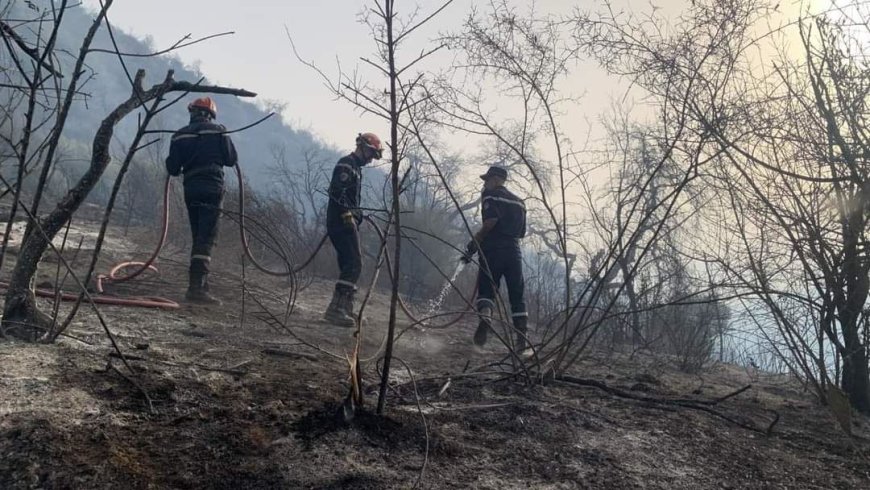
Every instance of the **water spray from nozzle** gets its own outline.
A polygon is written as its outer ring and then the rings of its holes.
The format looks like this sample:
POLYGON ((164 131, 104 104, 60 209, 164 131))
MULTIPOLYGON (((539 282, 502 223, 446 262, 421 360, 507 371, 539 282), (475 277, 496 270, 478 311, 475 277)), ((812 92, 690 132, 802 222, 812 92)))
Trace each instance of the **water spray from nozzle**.
POLYGON ((439 293, 437 296, 428 302, 428 311, 426 316, 433 316, 439 311, 443 303, 450 291, 452 284, 465 267, 466 263, 463 261, 459 261, 452 275, 449 280, 446 280, 439 293))

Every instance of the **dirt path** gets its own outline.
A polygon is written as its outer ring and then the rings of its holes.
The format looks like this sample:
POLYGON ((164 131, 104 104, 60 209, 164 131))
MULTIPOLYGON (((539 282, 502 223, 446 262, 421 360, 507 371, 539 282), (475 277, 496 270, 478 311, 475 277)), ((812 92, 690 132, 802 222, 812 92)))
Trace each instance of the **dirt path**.
MULTIPOLYGON (((237 282, 219 278, 215 290, 226 302, 219 308, 190 307, 172 312, 108 307, 102 308, 137 374, 135 379, 149 395, 152 409, 119 360, 111 357, 104 333, 92 312, 85 310, 69 333, 80 340, 67 338, 52 347, 0 342, 0 488, 406 488, 415 485, 426 462, 421 486, 436 488, 870 488, 870 449, 866 420, 856 425, 852 440, 837 430, 829 414, 796 388, 775 379, 761 380, 750 390, 718 407, 739 419, 764 425, 773 409, 782 416, 772 436, 756 434, 702 412, 619 399, 598 390, 557 383, 532 388, 516 382, 454 375, 503 356, 496 348, 483 352, 470 347, 470 325, 406 335, 395 350, 415 376, 425 418, 425 429, 409 374, 401 363, 394 364, 395 388, 388 402, 388 417, 377 417, 363 410, 349 427, 334 416, 346 391, 346 362, 301 345, 289 332, 274 330, 255 318, 257 307, 248 300, 243 311, 237 282), (455 376, 440 397, 448 373, 455 376)), ((614 359, 583 364, 580 374, 635 393, 716 398, 750 382, 746 373, 724 365, 700 377, 683 376, 655 364, 614 359)), ((318 320, 329 297, 329 283, 316 281, 302 293, 289 326, 294 335, 340 357, 352 344, 351 333, 318 320)), ((369 314, 363 356, 376 355, 385 327, 387 298, 376 296, 369 314)), ((148 279, 124 289, 141 293, 159 290, 180 297, 183 268, 167 267, 161 279, 148 279)), ((375 402, 376 366, 373 361, 365 365, 368 410, 375 402)), ((281 292, 280 282, 257 279, 262 287, 281 292)))

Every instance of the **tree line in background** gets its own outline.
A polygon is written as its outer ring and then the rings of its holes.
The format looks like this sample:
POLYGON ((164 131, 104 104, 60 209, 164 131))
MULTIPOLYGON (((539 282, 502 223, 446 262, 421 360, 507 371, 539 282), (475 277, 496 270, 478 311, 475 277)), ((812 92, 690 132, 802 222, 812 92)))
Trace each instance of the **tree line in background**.
MULTIPOLYGON (((749 363, 795 376, 824 402, 841 388, 855 409, 870 414, 870 309, 870 246, 867 239, 869 149, 868 128, 867 3, 851 2, 835 12, 805 13, 774 29, 767 23, 780 15, 776 3, 762 0, 697 0, 678 16, 622 11, 613 4, 556 18, 497 0, 468 14, 463 25, 420 44, 420 31, 454 3, 449 0, 433 10, 396 14, 396 1, 371 2, 361 17, 375 40, 373 57, 359 60, 365 71, 328 76, 312 63, 302 60, 339 100, 385 121, 391 151, 387 169, 366 170, 366 212, 385 234, 363 233, 368 272, 390 257, 389 271, 376 279, 392 295, 389 336, 381 372, 387 380, 399 308, 407 301, 424 317, 427 303, 451 280, 463 245, 476 224, 479 189, 474 170, 495 162, 510 168, 510 186, 527 200, 531 233, 524 243, 527 299, 536 339, 534 356, 526 361, 510 354, 504 364, 534 383, 534 372, 564 375, 595 350, 655 353, 687 372, 697 372, 714 360, 749 363), (566 128, 584 104, 566 91, 567 78, 582 60, 595 60, 609 73, 629 81, 645 102, 641 119, 620 108, 606 116, 606 136, 580 146, 566 128), (458 137, 479 145, 470 155, 445 143, 458 137)), ((114 186, 86 176, 95 163, 63 159, 63 116, 81 88, 53 71, 52 31, 60 28, 65 1, 53 10, 34 15, 30 25, 3 20, 3 174, 9 219, 24 218, 36 229, 30 210, 57 231, 66 223, 44 210, 65 205, 84 172, 90 186, 82 197, 115 204, 103 220, 126 230, 153 225, 160 219, 152 204, 163 188, 162 147, 136 139, 114 186), (20 120, 43 105, 45 118, 20 120), (19 43, 14 36, 27 25, 29 36, 19 43)), ((275 144, 265 171, 274 186, 248 188, 247 208, 253 236, 270 236, 251 242, 254 252, 275 262, 299 262, 322 238, 326 188, 336 154, 317 145, 299 149, 275 144)), ((473 274, 461 274, 441 310, 464 310, 474 287, 473 274)), ((30 286, 26 270, 7 294, 5 323, 30 286)), ((333 265, 330 254, 321 254, 304 273, 330 277, 333 265)), ((136 88, 129 103, 147 119, 151 110, 136 88)), ((231 191, 226 209, 235 210, 239 197, 231 191)), ((155 97, 167 94, 173 82, 167 80, 155 97)), ((45 247, 27 256, 38 261, 45 247)))

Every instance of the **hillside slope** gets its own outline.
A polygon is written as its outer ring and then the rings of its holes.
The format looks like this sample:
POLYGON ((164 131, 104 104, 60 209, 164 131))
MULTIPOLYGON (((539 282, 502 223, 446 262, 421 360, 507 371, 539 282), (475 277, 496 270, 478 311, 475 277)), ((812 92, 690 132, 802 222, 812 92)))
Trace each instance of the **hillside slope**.
MULTIPOLYGON (((121 101, 130 95, 130 82, 117 55, 94 51, 87 59, 88 81, 81 91, 89 95, 75 105, 64 135, 69 141, 69 145, 81 152, 89 150, 93 136, 101 120, 121 101)), ((273 153, 276 148, 284 148, 287 155, 296 158, 306 149, 323 150, 330 160, 338 154, 309 132, 293 128, 277 115, 250 130, 233 135, 250 183, 266 188, 271 180, 266 168, 274 160, 273 153)), ((140 57, 124 56, 125 68, 132 74, 140 68, 146 71, 146 86, 163 80, 168 70, 174 70, 176 79, 194 82, 207 77, 195 69, 182 63, 176 55, 183 55, 183 49, 167 56, 140 57)), ((62 72, 69 74, 79 50, 83 36, 92 23, 95 14, 82 6, 70 8, 66 13, 57 43, 62 72)), ((219 121, 231 129, 243 127, 266 116, 269 112, 263 109, 269 102, 243 100, 230 96, 216 96, 219 112, 219 121)), ((33 40, 32 24, 26 24, 27 19, 32 19, 40 15, 21 1, 11 1, 3 16, 14 26, 23 26, 17 32, 26 39, 33 40)), ((159 115, 151 129, 173 130, 187 124, 188 118, 184 105, 194 97, 189 95, 181 103, 159 115)), ((147 54, 167 47, 155 47, 114 27, 113 32, 119 50, 124 53, 147 54)), ((130 140, 137 124, 136 115, 132 115, 119 125, 115 140, 117 149, 123 149, 130 140)), ((92 47, 98 49, 114 49, 107 30, 103 28, 98 32, 92 47)), ((0 101, 3 97, 10 88, 0 88, 0 101)), ((242 87, 255 92, 258 87, 242 87)), ((167 142, 170 135, 163 135, 167 142)))
MULTIPOLYGON (((115 355, 93 311, 85 308, 59 345, 0 344, 0 455, 0 488, 410 488, 420 477, 423 488, 649 488, 672 489, 741 488, 865 488, 870 478, 870 441, 866 420, 855 420, 852 438, 844 435, 827 412, 790 380, 722 365, 692 377, 671 370, 666 360, 636 356, 591 356, 572 373, 647 400, 627 399, 598 389, 557 381, 529 387, 518 377, 504 375, 504 350, 494 345, 484 350, 472 348, 470 321, 445 330, 412 330, 398 342, 386 417, 373 416, 379 355, 387 319, 388 299, 375 293, 363 334, 363 377, 367 405, 348 426, 334 416, 347 390, 347 364, 343 357, 353 346, 352 332, 319 321, 332 285, 315 279, 299 293, 297 306, 284 328, 273 329, 261 322, 264 306, 282 313, 281 298, 288 294, 287 283, 246 271, 247 296, 242 294, 240 267, 223 264, 212 284, 225 304, 210 308, 184 305, 177 312, 111 307, 100 308, 133 370, 132 374, 115 355), (650 400, 693 400, 730 419, 705 411, 650 400), (747 385, 752 387, 722 402, 703 405, 747 385), (778 417, 771 434, 763 432, 778 417), (757 433, 737 424, 756 426, 757 433)), ((161 273, 112 290, 114 294, 160 294, 179 299, 185 288, 185 262, 182 252, 162 256, 161 273)), ((107 253, 117 259, 131 252, 117 249, 107 253)), ((43 274, 54 273, 50 259, 43 274)))

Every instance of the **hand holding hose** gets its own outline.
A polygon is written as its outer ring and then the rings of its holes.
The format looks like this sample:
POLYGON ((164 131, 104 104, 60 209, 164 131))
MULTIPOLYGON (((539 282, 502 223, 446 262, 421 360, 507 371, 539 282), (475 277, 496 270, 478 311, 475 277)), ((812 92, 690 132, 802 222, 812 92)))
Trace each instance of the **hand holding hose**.
POLYGON ((351 229, 357 227, 357 220, 351 212, 345 212, 342 216, 342 220, 345 226, 351 229))
POLYGON ((472 239, 466 246, 465 251, 460 259, 463 264, 468 264, 472 261, 474 256, 478 251, 478 246, 476 240, 472 239))

